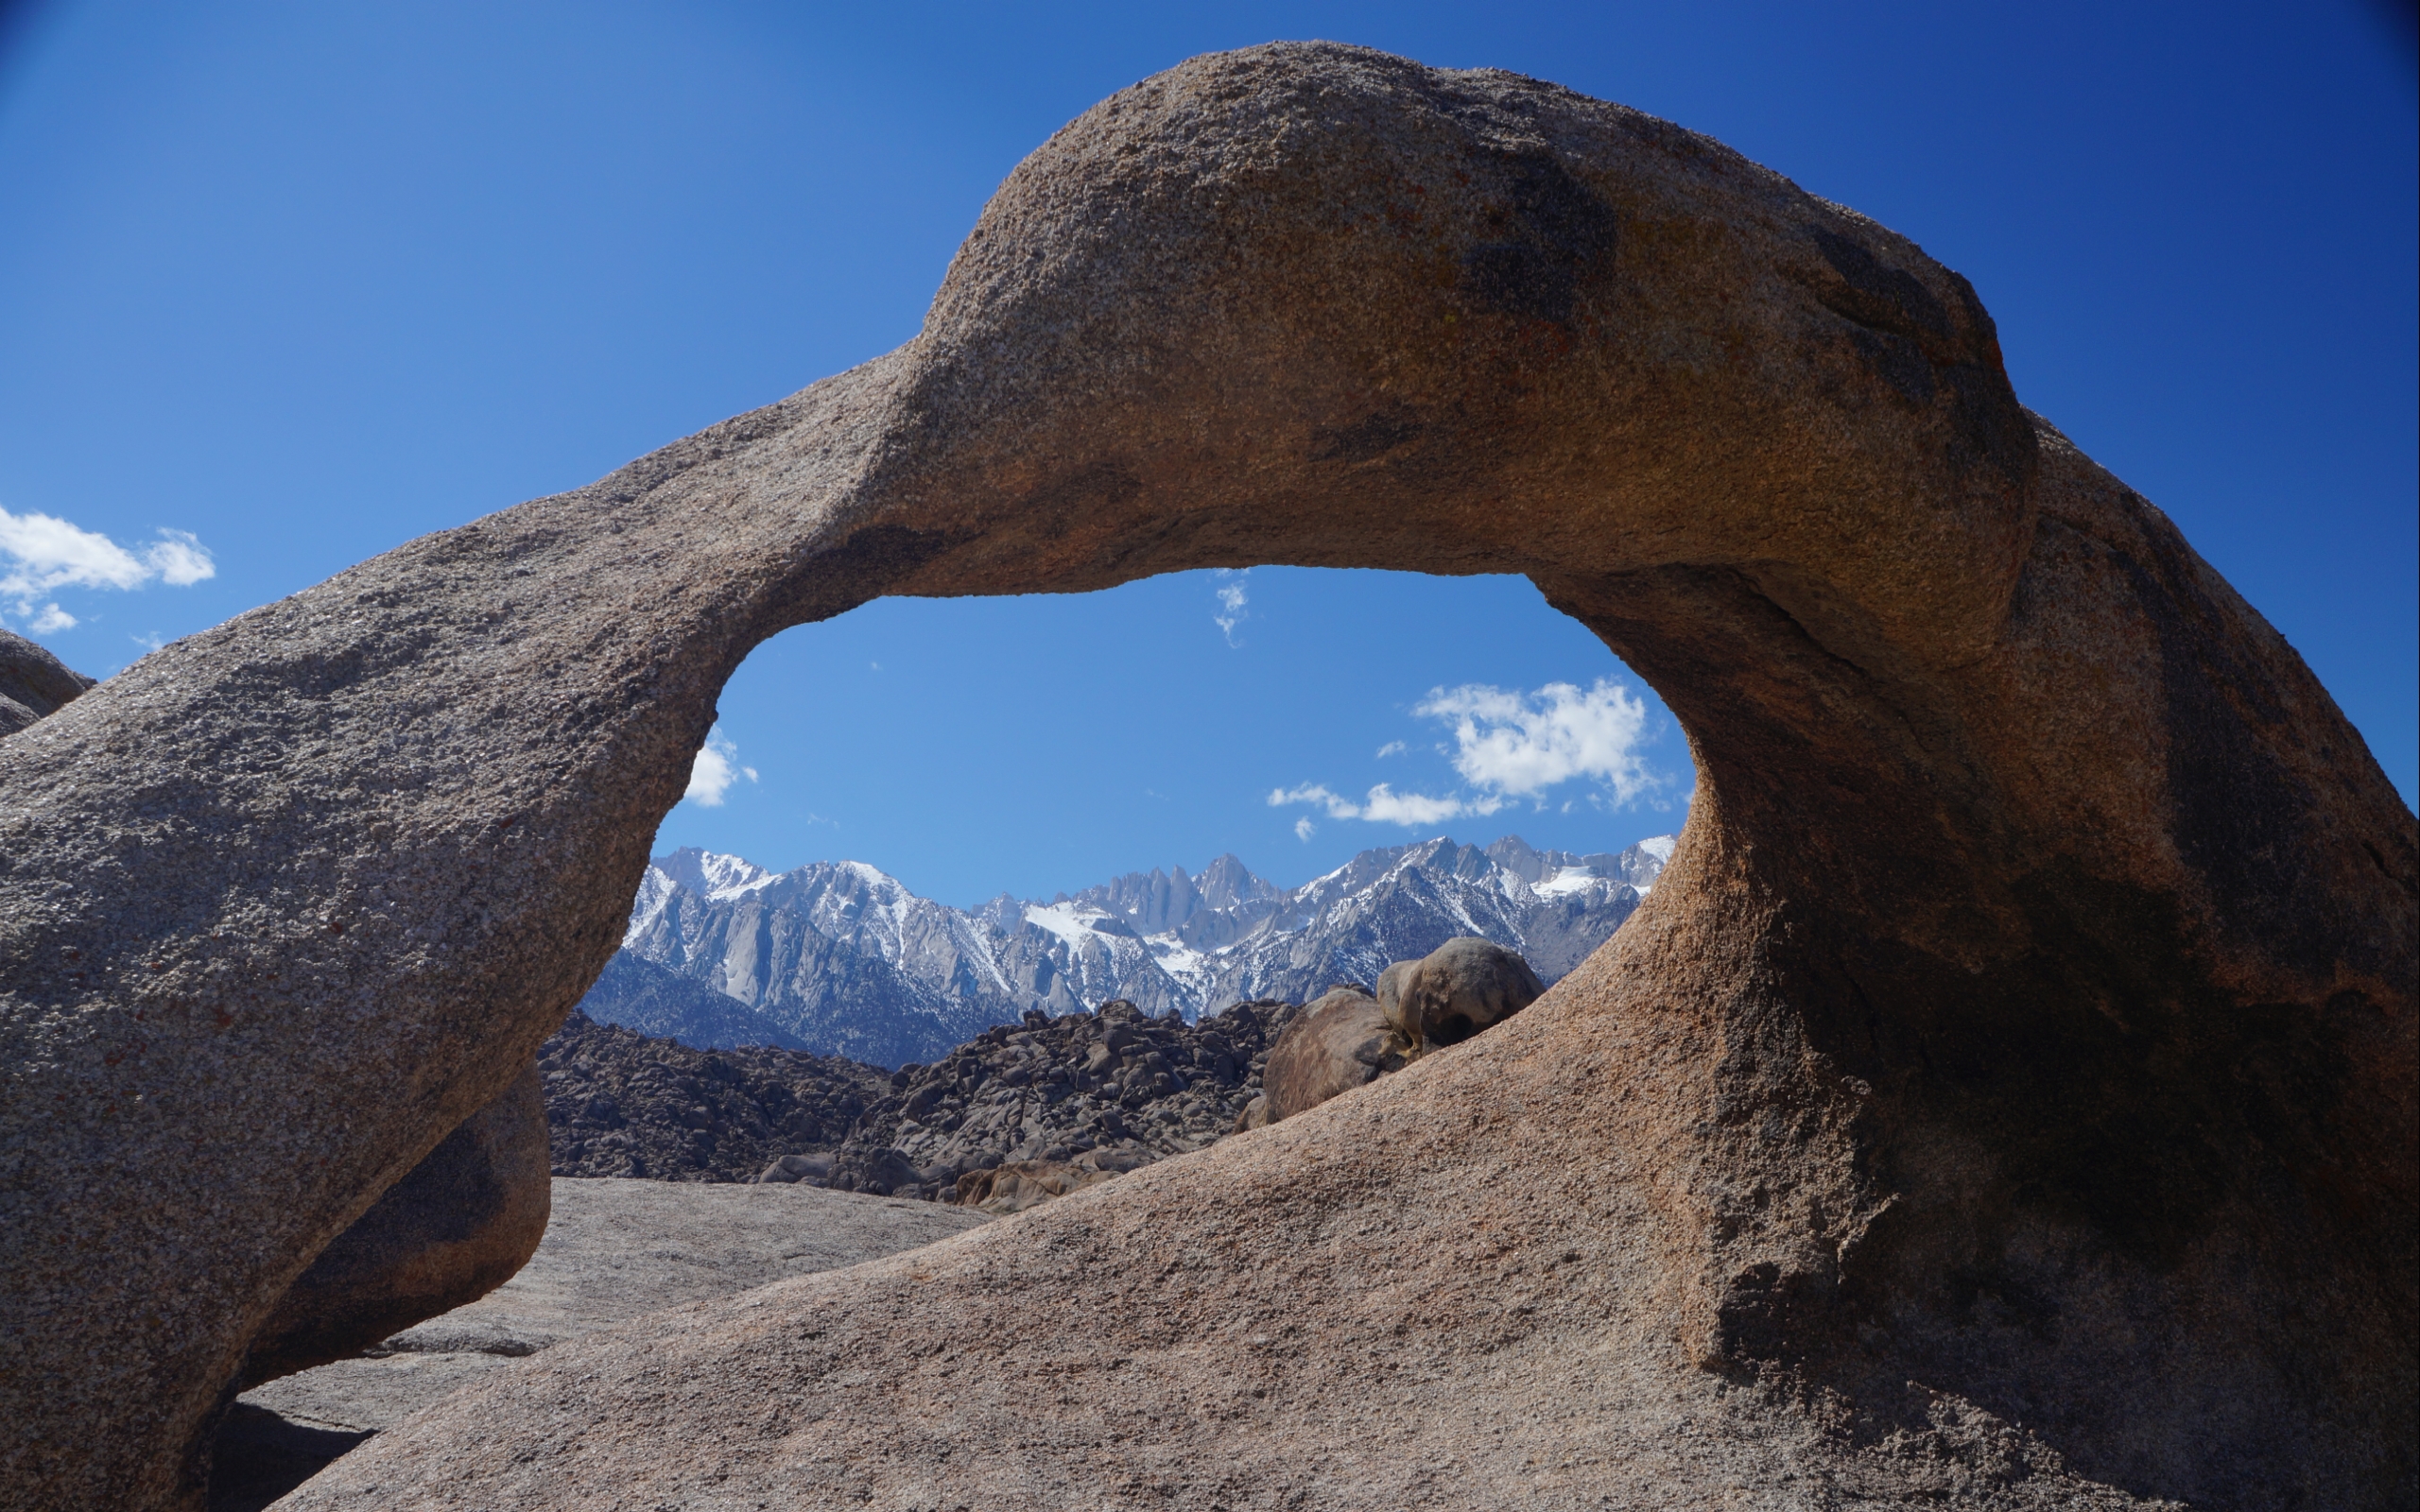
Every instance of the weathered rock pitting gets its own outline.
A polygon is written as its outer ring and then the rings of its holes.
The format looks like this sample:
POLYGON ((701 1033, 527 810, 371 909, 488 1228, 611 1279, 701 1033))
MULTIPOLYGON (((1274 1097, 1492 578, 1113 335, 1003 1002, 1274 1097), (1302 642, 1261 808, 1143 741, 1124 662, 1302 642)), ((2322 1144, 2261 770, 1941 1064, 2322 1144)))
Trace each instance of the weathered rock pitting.
POLYGON ((1063 1506, 1147 1493, 1170 1505, 1685 1502, 2118 1505, 2143 1495, 2248 1508, 2408 1504, 2415 1493, 2420 1312, 2420 828, 2306 665, 2150 506, 2018 404, 1975 291, 1906 240, 1668 123, 1504 73, 1440 71, 1355 48, 1285 44, 1197 60, 1116 94, 1053 136, 987 206, 908 346, 565 493, 424 539, 154 655, 0 744, 0 1497, 16 1505, 190 1503, 212 1416, 268 1311, 321 1248, 527 1062, 596 974, 732 669, 764 637, 879 596, 1094 590, 1167 570, 1260 563, 1525 574, 1655 686, 1691 738, 1700 782, 1672 865, 1615 940, 1504 1025, 1295 1117, 1065 1196, 932 1250, 777 1286, 559 1348, 358 1449, 300 1494, 298 1505, 663 1506, 769 1500, 1063 1506))

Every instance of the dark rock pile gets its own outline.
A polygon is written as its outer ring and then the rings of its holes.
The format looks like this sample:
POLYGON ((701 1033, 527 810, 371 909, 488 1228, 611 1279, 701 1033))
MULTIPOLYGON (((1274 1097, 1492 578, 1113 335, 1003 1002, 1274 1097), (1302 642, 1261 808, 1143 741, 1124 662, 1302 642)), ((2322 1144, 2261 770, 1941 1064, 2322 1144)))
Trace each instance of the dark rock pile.
POLYGON ((891 1091, 890 1072, 839 1057, 769 1048, 704 1051, 589 1020, 576 1011, 541 1051, 554 1176, 630 1177, 695 1181, 746 1181, 784 1154, 834 1148, 870 1107, 891 1091))
POLYGON ((1234 1128, 1237 1113, 1258 1093, 1269 1049, 1299 1007, 1272 1000, 1239 1004, 1190 1025, 1176 1016, 1148 1017, 1130 1003, 1113 1000, 1096 1013, 1055 1017, 1029 1010, 1022 1025, 997 1025, 930 1066, 906 1066, 892 1077, 890 1094, 871 1106, 825 1169, 804 1174, 839 1189, 956 1200, 959 1177, 1018 1161, 1069 1162, 1087 1152, 1159 1158, 1201 1148, 1234 1128))
POLYGON ((1299 1006, 1270 1000, 1236 1005, 1194 1025, 1115 1000, 1094 1014, 1028 1014, 1022 1025, 998 1025, 928 1066, 908 1065, 894 1073, 857 1061, 778 1049, 700 1050, 574 1014, 541 1051, 555 1175, 710 1181, 804 1182, 843 1190, 955 1201, 959 1177, 1016 1162, 1067 1162, 1098 1150, 1086 1168, 1123 1169, 1206 1145, 1236 1126, 1236 1114, 1258 1095, 1269 1051, 1299 1006))

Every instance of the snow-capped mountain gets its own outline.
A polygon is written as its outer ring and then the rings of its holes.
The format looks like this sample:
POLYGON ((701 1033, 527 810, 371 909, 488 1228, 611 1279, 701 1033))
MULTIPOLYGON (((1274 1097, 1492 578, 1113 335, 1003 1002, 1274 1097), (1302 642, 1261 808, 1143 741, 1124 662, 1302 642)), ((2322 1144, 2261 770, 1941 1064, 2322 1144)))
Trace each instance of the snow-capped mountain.
MULTIPOLYGON (((1338 982, 1371 983, 1391 961, 1420 955, 1455 935, 1479 935, 1522 951, 1547 983, 1569 971, 1630 916, 1670 855, 1674 837, 1664 835, 1613 855, 1540 851, 1511 836, 1481 850, 1444 839, 1361 852, 1344 867, 1292 890, 1272 885, 1228 854, 1201 871, 1135 873, 1046 903, 1003 897, 967 912, 915 896, 895 879, 861 862, 824 862, 776 874, 739 858, 687 849, 653 861, 633 902, 624 951, 735 1000, 815 1051, 890 1065, 925 1060, 1031 1008, 1061 1015, 1123 997, 1154 1014, 1175 1009, 1190 1019, 1245 999, 1305 1000, 1338 982)), ((619 1022, 609 976, 582 1005, 593 1019, 619 1022)))

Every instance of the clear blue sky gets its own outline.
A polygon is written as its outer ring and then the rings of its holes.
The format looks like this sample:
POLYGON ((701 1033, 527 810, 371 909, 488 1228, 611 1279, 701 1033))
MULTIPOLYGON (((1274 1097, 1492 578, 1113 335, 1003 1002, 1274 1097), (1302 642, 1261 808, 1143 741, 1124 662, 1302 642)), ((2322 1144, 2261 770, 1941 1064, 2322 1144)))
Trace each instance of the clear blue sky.
MULTIPOLYGON (((1012 164, 1095 99, 1194 53, 1283 37, 1344 39, 1453 66, 1502 65, 1692 126, 1910 236, 1971 278, 1996 317, 2018 393, 2157 504, 2310 661, 2411 802, 2420 766, 2415 467, 2415 89, 2409 45, 2358 0, 2283 5, 888 6, 55 1, 26 13, 0 58, 0 503, 28 558, 0 555, 0 617, 95 674, 415 536, 586 481, 667 440, 885 352, 912 335, 955 245, 1012 164), (27 535, 35 514, 110 539, 119 556, 27 535)), ((1685 746, 1651 695, 1634 721, 1599 681, 1638 682, 1523 583, 1259 569, 1241 580, 1196 574, 1080 598, 882 603, 770 643, 739 674, 721 705, 737 774, 717 808, 683 803, 663 833, 778 866, 851 856, 951 902, 1072 889, 1119 871, 1236 853, 1276 881, 1300 882, 1363 847, 1439 833, 1600 850, 1677 827, 1688 783, 1685 746), (1411 797, 1461 807, 1447 819, 1394 823, 1411 797), (1463 751, 1451 709, 1499 739, 1463 751), (1272 806, 1271 791, 1315 785, 1338 797, 1272 806)))

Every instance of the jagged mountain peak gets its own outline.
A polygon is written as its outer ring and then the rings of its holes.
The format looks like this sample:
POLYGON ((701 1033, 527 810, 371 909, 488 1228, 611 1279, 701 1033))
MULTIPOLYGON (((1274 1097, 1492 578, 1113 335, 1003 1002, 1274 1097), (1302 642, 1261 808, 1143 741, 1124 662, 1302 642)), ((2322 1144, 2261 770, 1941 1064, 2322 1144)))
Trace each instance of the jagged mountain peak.
POLYGON ((675 883, 714 901, 724 901, 756 891, 778 881, 781 875, 739 857, 708 851, 700 848, 687 847, 651 860, 650 865, 675 883))
MULTIPOLYGON (((1523 951, 1548 982, 1569 971, 1627 918, 1671 852, 1668 836, 1609 854, 1539 850, 1513 835, 1482 849, 1445 837, 1370 850, 1298 888, 1279 888, 1227 853, 1190 876, 1183 868, 1138 872, 1044 903, 1003 895, 969 911, 921 898, 865 862, 818 862, 778 875, 742 860, 691 848, 657 859, 634 899, 626 950, 735 999, 817 1050, 891 1063, 928 1059, 988 1026, 1036 1009, 1054 1014, 1089 1009, 1115 996, 1191 1019, 1252 998, 1305 999, 1337 981, 1372 982, 1389 961, 1425 954, 1453 935, 1480 935, 1523 951)), ((616 1022, 611 1003, 591 1002, 590 1017, 616 1022)))

